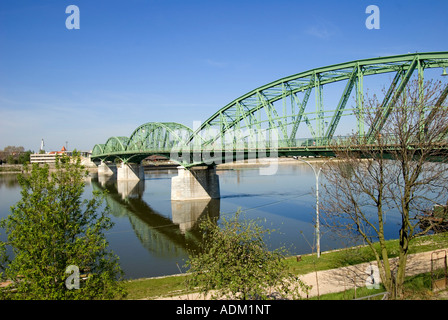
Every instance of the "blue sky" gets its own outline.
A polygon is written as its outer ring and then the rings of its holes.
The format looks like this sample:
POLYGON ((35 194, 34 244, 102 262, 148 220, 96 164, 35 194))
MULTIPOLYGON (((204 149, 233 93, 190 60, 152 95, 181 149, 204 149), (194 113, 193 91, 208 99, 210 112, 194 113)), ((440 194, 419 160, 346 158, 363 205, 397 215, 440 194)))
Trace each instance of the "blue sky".
POLYGON ((159 1, 143 0, 85 0, 0 0, 0 150, 9 145, 20 145, 37 152, 43 137, 47 151, 59 149, 68 142, 68 149, 90 150, 97 143, 103 143, 111 136, 129 136, 140 124, 153 121, 168 121, 179 122, 192 127, 194 121, 203 121, 229 102, 255 88, 283 77, 318 67, 359 59, 416 52, 447 51, 448 18, 448 1, 374 0, 325 1, 259 0, 220 1, 170 0, 159 1), (364 26, 368 15, 364 12, 371 3, 380 8, 380 30, 369 30, 364 26), (68 15, 65 11, 68 5, 77 5, 80 11, 80 29, 67 30, 65 23, 68 15))

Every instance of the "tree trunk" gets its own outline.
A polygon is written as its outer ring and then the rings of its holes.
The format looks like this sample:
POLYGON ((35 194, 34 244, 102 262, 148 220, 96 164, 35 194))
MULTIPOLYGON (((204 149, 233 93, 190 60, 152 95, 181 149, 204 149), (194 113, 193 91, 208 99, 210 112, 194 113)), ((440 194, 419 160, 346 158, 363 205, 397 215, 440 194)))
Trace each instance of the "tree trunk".
POLYGON ((400 297, 403 293, 403 288, 406 272, 406 265, 409 245, 409 241, 408 236, 406 230, 400 229, 400 249, 397 269, 395 283, 395 291, 396 297, 400 297))
POLYGON ((390 292, 393 288, 393 282, 388 255, 387 249, 384 241, 380 241, 381 251, 382 262, 381 267, 383 269, 381 274, 383 285, 385 286, 386 290, 390 292))

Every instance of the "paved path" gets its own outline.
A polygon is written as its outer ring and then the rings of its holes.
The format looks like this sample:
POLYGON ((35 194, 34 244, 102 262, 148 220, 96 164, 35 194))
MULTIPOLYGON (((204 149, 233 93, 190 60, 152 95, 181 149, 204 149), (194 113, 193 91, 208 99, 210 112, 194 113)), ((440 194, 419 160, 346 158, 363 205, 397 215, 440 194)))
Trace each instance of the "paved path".
MULTIPOLYGON (((366 286, 366 281, 371 279, 370 272, 373 269, 369 266, 377 266, 377 262, 369 262, 351 266, 335 269, 321 271, 315 272, 303 275, 301 278, 305 283, 313 286, 309 297, 331 293, 340 292, 357 287, 358 288, 366 286)), ((436 252, 446 253, 447 249, 442 250, 438 249, 433 251, 408 255, 407 265, 406 266, 406 277, 431 271, 431 257, 434 252, 434 258, 436 258, 436 252)), ((390 259, 391 267, 393 269, 397 262, 398 258, 390 259)), ((441 257, 445 255, 437 255, 437 257, 441 257)), ((378 274, 378 280, 380 281, 378 274)))
MULTIPOLYGON (((362 287, 366 286, 366 281, 369 277, 369 265, 377 266, 376 262, 369 262, 352 266, 309 273, 300 276, 301 280, 307 284, 312 286, 309 297, 331 293, 339 292, 358 287, 362 287)), ((431 257, 434 252, 434 258, 436 258, 436 252, 448 253, 448 248, 421 253, 408 255, 406 275, 410 276, 431 271, 431 257)), ((204 297, 202 294, 195 293, 185 295, 159 298, 159 300, 200 300, 209 299, 209 296, 204 297)), ((397 259, 390 259, 392 269, 396 264, 397 259)), ((439 254, 438 257, 444 257, 439 254)))

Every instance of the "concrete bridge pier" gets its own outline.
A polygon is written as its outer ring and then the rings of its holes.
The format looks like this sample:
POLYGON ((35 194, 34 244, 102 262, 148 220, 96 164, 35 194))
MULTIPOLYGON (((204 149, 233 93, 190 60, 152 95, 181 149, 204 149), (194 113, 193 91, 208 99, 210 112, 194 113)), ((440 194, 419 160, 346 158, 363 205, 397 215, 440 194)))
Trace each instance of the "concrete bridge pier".
POLYGON ((100 164, 98 167, 98 175, 113 176, 117 174, 117 168, 115 164, 113 163, 107 163, 103 161, 102 160, 100 164))
POLYGON ((144 168, 142 165, 133 163, 121 163, 120 167, 118 167, 117 172, 117 181, 142 180, 145 180, 144 173, 144 168))
POLYGON ((200 166, 187 169, 181 166, 178 167, 178 176, 172 177, 171 188, 171 200, 187 200, 210 199, 220 199, 220 194, 219 177, 216 173, 216 168, 214 167, 200 166))

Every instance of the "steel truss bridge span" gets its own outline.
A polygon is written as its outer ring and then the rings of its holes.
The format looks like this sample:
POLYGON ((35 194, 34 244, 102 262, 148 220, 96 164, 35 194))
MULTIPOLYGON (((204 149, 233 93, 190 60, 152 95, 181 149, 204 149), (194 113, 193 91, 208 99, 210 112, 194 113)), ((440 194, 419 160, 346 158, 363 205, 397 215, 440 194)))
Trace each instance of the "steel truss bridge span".
MULTIPOLYGON (((110 161, 118 158, 124 162, 138 162, 150 155, 163 155, 187 167, 209 163, 211 159, 217 163, 225 159, 236 160, 254 157, 292 155, 318 156, 331 155, 330 142, 349 134, 355 133, 369 143, 373 142, 385 123, 396 101, 412 77, 423 79, 429 75, 431 69, 440 71, 437 75, 444 75, 448 66, 448 52, 432 52, 430 53, 418 53, 353 61, 314 69, 280 79, 255 89, 234 100, 217 111, 194 131, 185 125, 171 122, 149 122, 138 127, 129 137, 111 137, 103 144, 95 145, 92 152, 92 160, 110 161), (381 107, 381 112, 369 127, 365 122, 364 98, 365 88, 380 86, 385 89, 381 107)), ((448 93, 448 85, 445 83, 437 103, 444 103, 448 93)))

